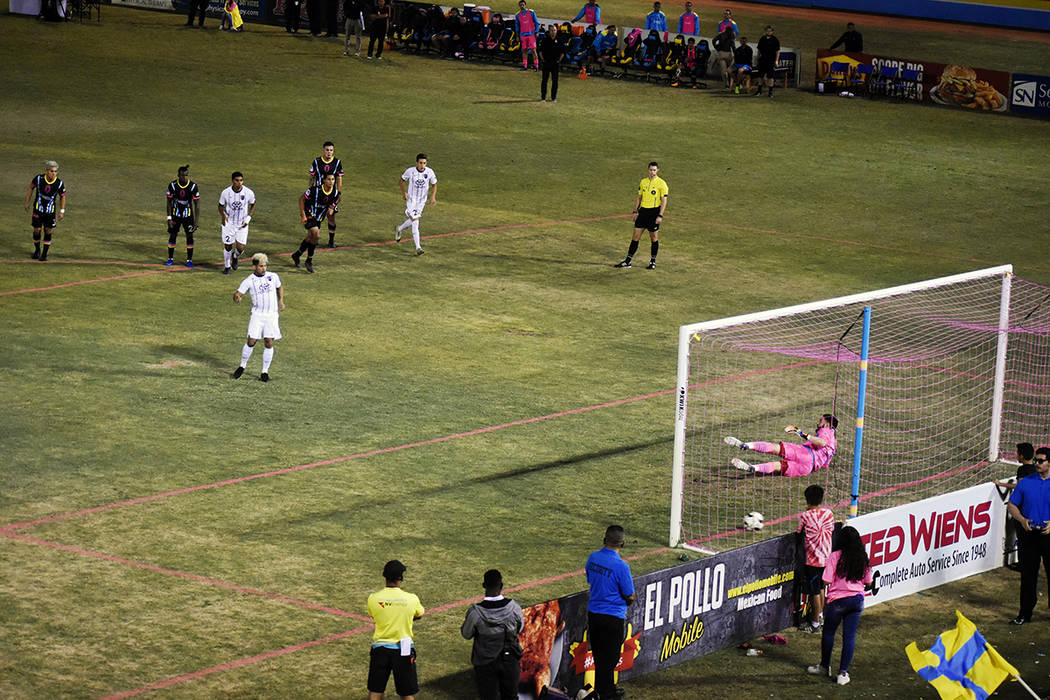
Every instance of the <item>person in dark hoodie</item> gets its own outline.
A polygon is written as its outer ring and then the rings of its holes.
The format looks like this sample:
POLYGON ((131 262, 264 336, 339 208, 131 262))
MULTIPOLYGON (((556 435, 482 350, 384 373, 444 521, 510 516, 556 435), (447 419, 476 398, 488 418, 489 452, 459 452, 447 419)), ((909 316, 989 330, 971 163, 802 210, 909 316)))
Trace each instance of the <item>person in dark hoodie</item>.
POLYGON ((523 629, 523 616, 521 607, 517 602, 502 595, 503 581, 500 571, 492 569, 485 572, 483 582, 485 593, 484 599, 468 608, 460 633, 466 639, 473 639, 471 662, 474 667, 479 697, 483 700, 516 700, 522 650, 517 637, 523 629))

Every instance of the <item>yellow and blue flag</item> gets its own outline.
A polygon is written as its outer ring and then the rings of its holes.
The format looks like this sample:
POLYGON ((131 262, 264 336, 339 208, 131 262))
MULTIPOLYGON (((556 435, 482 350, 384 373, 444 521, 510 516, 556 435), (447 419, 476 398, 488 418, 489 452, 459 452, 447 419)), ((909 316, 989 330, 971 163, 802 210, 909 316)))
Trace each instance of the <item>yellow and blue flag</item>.
POLYGON ((914 670, 936 689, 942 700, 986 700, 1008 676, 1015 680, 1019 674, 1017 669, 1007 662, 984 638, 977 630, 975 625, 957 610, 957 627, 941 634, 935 644, 928 651, 920 651, 913 641, 905 650, 914 670))

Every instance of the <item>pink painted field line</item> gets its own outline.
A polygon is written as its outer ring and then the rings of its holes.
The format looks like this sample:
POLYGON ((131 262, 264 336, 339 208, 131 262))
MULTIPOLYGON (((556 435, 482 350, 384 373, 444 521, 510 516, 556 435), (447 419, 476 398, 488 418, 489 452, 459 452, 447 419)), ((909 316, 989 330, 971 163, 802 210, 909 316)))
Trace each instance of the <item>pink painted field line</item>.
POLYGON ((139 272, 93 279, 68 282, 43 287, 4 291, 0 292, 0 296, 46 291, 89 284, 134 278, 168 273, 188 268, 174 268, 172 269, 164 268, 157 270, 150 270, 139 272))
POLYGON ((276 594, 190 573, 149 564, 28 536, 4 528, 0 530, 0 535, 16 540, 83 556, 163 574, 236 592, 260 597, 282 603, 339 616, 365 621, 371 621, 368 617, 338 609, 296 599, 280 594, 276 594))

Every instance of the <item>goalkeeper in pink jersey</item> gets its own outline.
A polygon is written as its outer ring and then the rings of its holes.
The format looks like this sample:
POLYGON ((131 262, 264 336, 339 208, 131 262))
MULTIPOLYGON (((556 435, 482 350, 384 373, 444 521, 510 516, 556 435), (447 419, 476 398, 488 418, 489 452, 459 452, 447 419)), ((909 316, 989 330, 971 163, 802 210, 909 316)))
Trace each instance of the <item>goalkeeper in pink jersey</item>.
POLYGON ((785 426, 785 432, 796 434, 805 441, 801 444, 778 442, 744 442, 732 436, 725 437, 724 442, 733 447, 778 456, 780 460, 753 465, 736 458, 731 460, 732 465, 744 471, 766 474, 777 474, 790 477, 805 476, 818 469, 827 468, 837 448, 835 432, 838 422, 833 414, 824 414, 820 417, 814 434, 808 434, 792 425, 785 426))

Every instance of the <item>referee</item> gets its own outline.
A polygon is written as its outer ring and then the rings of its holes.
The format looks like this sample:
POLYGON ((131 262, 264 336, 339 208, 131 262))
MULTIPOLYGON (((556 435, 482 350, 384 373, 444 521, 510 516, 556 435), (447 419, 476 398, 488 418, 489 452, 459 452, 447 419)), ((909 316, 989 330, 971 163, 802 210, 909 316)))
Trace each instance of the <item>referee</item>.
POLYGON ((636 216, 632 238, 626 258, 614 266, 618 268, 631 268, 633 257, 637 251, 642 232, 648 230, 651 241, 651 257, 647 269, 652 270, 656 268, 656 259, 659 247, 658 232, 667 205, 668 187, 665 181, 658 176, 659 166, 654 160, 648 164, 648 177, 642 179, 633 212, 636 216))

